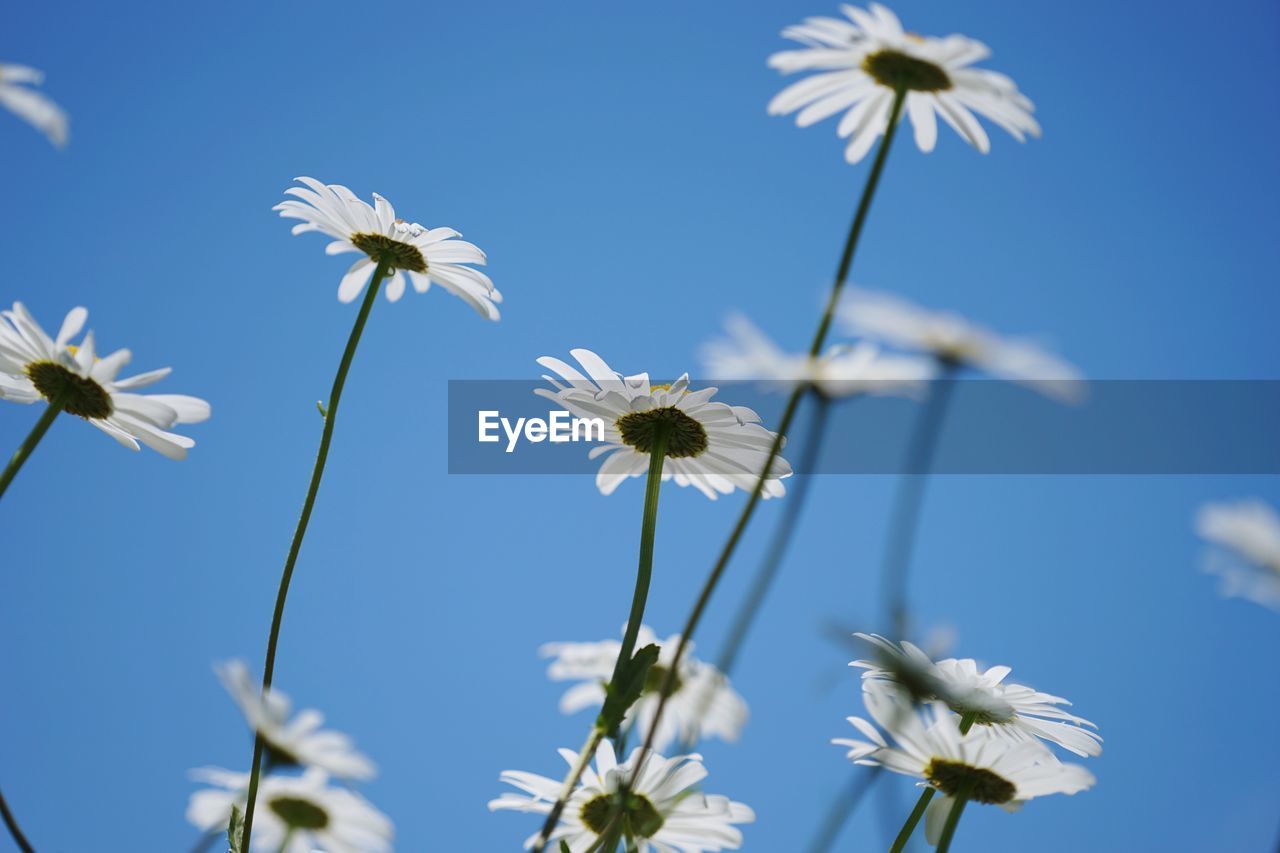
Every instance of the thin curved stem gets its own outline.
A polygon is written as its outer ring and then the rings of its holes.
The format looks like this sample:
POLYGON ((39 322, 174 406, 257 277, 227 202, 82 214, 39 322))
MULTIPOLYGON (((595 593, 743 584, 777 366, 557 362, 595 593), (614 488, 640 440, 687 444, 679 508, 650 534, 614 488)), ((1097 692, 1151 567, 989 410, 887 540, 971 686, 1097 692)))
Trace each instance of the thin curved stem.
POLYGON ((784 505, 783 514, 776 527, 768 548, 731 627, 716 665, 722 674, 727 676, 733 668, 746 636, 759 612, 784 559, 793 534, 803 511, 821 449, 828 420, 830 401, 825 397, 814 394, 815 403, 797 469, 801 474, 784 505))
POLYGON ((944 826, 935 853, 947 853, 961 816, 968 800, 968 796, 972 788, 972 783, 967 783, 957 794, 944 826))
POLYGON ((34 853, 34 849, 19 826, 9 806, 2 793, 0 793, 0 813, 12 839, 23 853, 34 853))
POLYGON ((917 419, 908 449, 894 505, 882 576, 886 613, 891 632, 890 639, 905 640, 909 626, 907 602, 908 578, 915 541, 923 504, 924 491, 955 382, 956 365, 943 361, 940 373, 931 386, 928 398, 917 419))
POLYGON ((2 498, 9 485, 62 410, 63 399, 60 398, 50 402, 46 409, 0 475, 0 498, 2 498))
MULTIPOLYGON (((700 621, 704 611, 758 504, 766 481, 792 423, 800 400, 807 390, 807 386, 801 385, 794 390, 785 409, 772 446, 749 499, 706 580, 681 634, 674 660, 680 660, 700 621)), ((895 93, 884 137, 879 147, 865 186, 843 251, 830 297, 809 351, 814 358, 821 352, 850 269, 856 248, 894 137, 906 93, 904 88, 895 93)), ((673 667, 667 672, 660 691, 659 702, 633 775, 639 773, 650 750, 669 697, 675 686, 677 668, 673 667)))
MULTIPOLYGON (((268 640, 262 685, 264 692, 271 687, 279 637, 286 600, 295 566, 309 522, 326 464, 341 397, 347 376, 370 312, 388 269, 388 262, 384 260, 378 263, 360 308, 332 385, 328 406, 324 413, 324 425, 319 449, 301 514, 287 555, 278 590, 268 640)), ((243 850, 249 851, 264 744, 261 736, 255 733, 254 746, 244 819, 243 850)))
MULTIPOLYGON (((608 690, 616 688, 627 664, 631 661, 644 613, 651 581, 658 505, 670 428, 663 424, 655 429, 649 452, 650 462, 647 476, 636 582, 628 621, 608 690)), ((565 778, 559 794, 545 820, 533 850, 538 853, 544 849, 556 827, 565 806, 601 739, 608 733, 603 725, 598 721, 588 738, 581 753, 565 778)))
POLYGON ((911 836, 926 810, 936 791, 934 787, 927 787, 922 793, 916 805, 908 817, 901 830, 890 848, 890 853, 901 853, 905 848, 911 836))

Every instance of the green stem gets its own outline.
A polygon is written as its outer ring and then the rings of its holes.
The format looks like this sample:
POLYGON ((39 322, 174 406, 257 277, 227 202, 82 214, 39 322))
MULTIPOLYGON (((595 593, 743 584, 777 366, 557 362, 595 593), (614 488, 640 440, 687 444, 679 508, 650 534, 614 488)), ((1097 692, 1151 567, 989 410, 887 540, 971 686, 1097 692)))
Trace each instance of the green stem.
POLYGON ((651 581, 653 556, 658 504, 670 427, 666 425, 660 425, 655 429, 650 454, 650 463, 647 475, 636 582, 629 616, 622 643, 611 680, 615 684, 627 663, 631 660, 642 622, 651 581))
MULTIPOLYGON (((615 688, 627 662, 631 661, 643 617, 651 581, 659 496, 670 428, 662 424, 655 429, 652 444, 649 449, 650 463, 647 476, 637 574, 629 617, 611 680, 609 689, 615 688)), ((579 757, 566 776, 559 795, 546 819, 533 849, 537 853, 543 850, 558 823, 564 808, 596 748, 606 732, 598 723, 593 729, 579 757)))
MULTIPOLYGON (((808 390, 808 385, 800 385, 791 393, 766 461, 763 465, 755 486, 704 585, 682 632, 674 660, 680 660, 700 621, 704 611, 758 504, 765 484, 794 418, 801 398, 808 390)), ((822 318, 809 350, 811 357, 816 357, 821 352, 850 270, 856 248, 894 137, 906 94, 905 88, 895 93, 884 138, 881 142, 866 183, 841 257, 835 281, 822 318)), ((675 686, 677 667, 672 667, 667 673, 660 690, 659 702, 634 772, 638 774, 650 749, 669 697, 675 686)))
POLYGON ((922 793, 916 805, 908 817, 901 830, 890 848, 890 853, 901 853, 905 848, 909 839, 925 812, 936 791, 934 787, 927 787, 922 793))
POLYGON ((959 731, 962 736, 967 734, 970 730, 976 719, 976 712, 969 712, 962 715, 959 725, 959 731))
POLYGON ((944 826, 935 853, 947 853, 961 816, 972 788, 972 783, 965 783, 957 794, 944 826))
POLYGON ((22 831, 1 792, 0 794, 0 813, 12 839, 23 853, 34 853, 34 849, 22 831))
POLYGON ((48 430, 57 416, 62 410, 62 397, 49 402, 46 409, 3 471, 0 475, 0 498, 2 498, 12 480, 48 430))
MULTIPOLYGON (((388 261, 380 260, 369 284, 333 382, 317 457, 299 521, 294 534, 281 577, 269 634, 262 685, 264 693, 271 687, 278 643, 285 605, 294 569, 312 512, 326 463, 340 401, 347 375, 369 315, 389 266, 388 261)), ((255 737, 245 813, 242 850, 249 851, 264 744, 261 736, 255 733, 255 737)))
POLYGON ((830 404, 826 397, 814 395, 815 404, 797 468, 801 476, 797 477, 792 491, 784 505, 783 513, 747 595, 738 611, 716 665, 723 675, 730 675, 746 636, 757 615, 782 563, 804 507, 822 445, 830 404))

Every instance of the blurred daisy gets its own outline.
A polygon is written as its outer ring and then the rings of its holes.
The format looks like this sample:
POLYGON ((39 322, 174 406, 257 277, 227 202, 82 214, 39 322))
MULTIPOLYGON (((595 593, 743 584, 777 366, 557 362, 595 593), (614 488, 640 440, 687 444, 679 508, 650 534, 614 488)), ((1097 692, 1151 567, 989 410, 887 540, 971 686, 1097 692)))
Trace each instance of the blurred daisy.
MULTIPOLYGON (((646 373, 625 377, 611 369, 599 356, 589 350, 577 349, 570 351, 587 374, 549 355, 538 359, 539 364, 558 375, 563 382, 543 374, 556 390, 540 388, 534 392, 556 403, 578 418, 600 418, 604 425, 604 444, 592 449, 588 458, 605 457, 595 481, 602 494, 609 495, 626 479, 646 474, 656 428, 660 423, 670 427, 662 480, 674 479, 679 486, 693 486, 712 499, 738 488, 752 493, 768 459, 776 434, 761 426, 759 416, 749 408, 710 401, 717 390, 712 387, 690 392, 687 373, 673 384, 651 384, 646 373)), ((784 495, 782 479, 791 475, 790 465, 779 455, 774 458, 761 491, 764 498, 784 495)))
POLYGON ((803 128, 843 111, 837 134, 849 139, 845 158, 852 164, 863 158, 886 129, 897 90, 906 90, 902 114, 910 118, 918 147, 925 152, 933 151, 937 136, 937 115, 983 154, 989 150, 989 138, 974 114, 982 115, 1020 140, 1041 134, 1032 102, 1019 92, 1012 79, 993 71, 970 67, 991 55, 985 44, 959 35, 926 38, 905 32, 898 18, 886 7, 872 3, 868 11, 849 5, 841 6, 848 20, 816 16, 784 30, 782 35, 805 46, 771 55, 768 65, 782 72, 820 71, 782 91, 769 103, 768 110, 773 116, 798 111, 797 124, 803 128))
POLYGON ((942 363, 957 367, 968 367, 1025 385, 1044 394, 1066 402, 1079 401, 1085 387, 1081 375, 1073 366, 1028 341, 1004 338, 953 313, 928 310, 892 295, 855 289, 842 302, 838 315, 847 332, 930 354, 942 363))
POLYGON ((64 147, 68 139, 68 119, 66 113, 45 95, 31 87, 42 85, 44 78, 43 72, 27 66, 0 63, 0 103, 16 115, 29 123, 42 133, 56 146, 64 147))
MULTIPOLYGON (((284 853, 312 853, 318 848, 329 853, 379 853, 392 850, 393 826, 389 818, 356 793, 346 789, 330 786, 325 772, 310 768, 301 776, 273 775, 263 777, 259 785, 253 836, 254 849, 284 853)), ((190 797, 186 815, 187 821, 209 834, 226 832, 234 805, 244 811, 249 775, 216 768, 202 768, 190 772, 193 779, 214 786, 197 792, 190 797)))
POLYGON ((1012 670, 1006 666, 994 666, 981 671, 974 660, 949 658, 935 663, 921 650, 910 642, 894 643, 881 636, 859 633, 854 636, 874 645, 879 656, 876 661, 857 660, 849 665, 862 668, 865 686, 888 683, 904 688, 919 701, 939 700, 959 715, 973 715, 975 725, 988 728, 996 735, 1011 736, 1015 739, 1042 738, 1081 756, 1096 756, 1102 753, 1101 737, 1091 729, 1095 724, 1060 709, 1071 704, 1066 699, 1037 691, 1023 685, 1003 682, 1012 670))
MULTIPOLYGON (((694 788, 708 775, 698 754, 667 758, 649 751, 643 767, 627 794, 621 794, 622 782, 632 778, 640 749, 634 750, 626 763, 618 764, 612 746, 604 740, 595 752, 595 768, 588 766, 564 810, 560 823, 550 837, 553 848, 561 839, 573 853, 586 852, 602 836, 621 812, 625 834, 634 841, 637 853, 703 853, 740 848, 743 837, 735 825, 755 821, 753 810, 726 797, 706 794, 694 788)), ((503 771, 500 780, 524 791, 527 795, 508 792, 488 804, 490 811, 511 810, 548 815, 559 793, 561 781, 521 771, 503 771)), ((579 755, 563 748, 560 754, 572 767, 579 755)), ((533 845, 538 837, 536 833, 525 842, 526 849, 533 845)))
POLYGON ((460 239, 457 231, 444 227, 432 229, 398 219, 391 204, 375 192, 373 206, 356 197, 347 187, 335 184, 327 185, 311 177, 298 177, 304 187, 291 187, 284 192, 293 197, 273 207, 283 217, 303 220, 291 230, 294 235, 315 230, 334 238, 325 251, 331 255, 352 252, 364 253, 343 276, 337 296, 344 304, 355 299, 367 284, 378 262, 388 262, 385 296, 394 303, 405 293, 406 276, 418 293, 425 293, 433 283, 461 298, 488 320, 500 319, 496 304, 503 300, 488 276, 466 264, 485 265, 487 256, 476 246, 460 239))
POLYGON ((98 359, 92 330, 86 334, 78 347, 68 343, 81 332, 89 313, 82 307, 73 308, 67 315, 56 338, 50 338, 20 302, 11 309, 0 313, 0 398, 28 404, 44 400, 86 420, 128 448, 138 451, 140 442, 172 459, 184 459, 188 450, 196 444, 192 439, 166 431, 175 425, 205 421, 212 411, 206 401, 185 395, 144 395, 131 392, 154 383, 170 374, 166 367, 119 380, 120 370, 131 360, 131 352, 123 348, 98 359))
POLYGON ((1221 592, 1224 596, 1242 597, 1280 612, 1280 516, 1269 506, 1259 500, 1244 500, 1233 503, 1213 503, 1202 506, 1196 520, 1197 533, 1218 548, 1209 553, 1204 570, 1222 577, 1221 592))
POLYGON ((887 731, 899 746, 889 746, 879 729, 858 716, 847 718, 866 739, 833 739, 833 743, 849 748, 847 757, 858 765, 881 766, 895 773, 916 777, 943 794, 931 802, 926 817, 926 838, 935 845, 957 794, 966 789, 969 801, 999 805, 1011 811, 1027 800, 1056 793, 1073 794, 1092 787, 1096 779, 1082 765, 1062 763, 1039 741, 1002 739, 986 728, 975 728, 963 736, 959 730, 959 719, 940 705, 928 705, 922 718, 901 692, 882 684, 863 692, 867 710, 879 726, 887 731))
POLYGON ((322 713, 310 709, 299 712, 293 720, 289 720, 291 705, 289 698, 278 690, 269 689, 264 696, 243 662, 236 660, 215 667, 219 678, 244 715, 251 729, 261 736, 266 746, 269 765, 314 767, 340 779, 370 779, 376 775, 376 769, 370 760, 356 750, 348 737, 335 731, 319 729, 324 720, 322 713))
MULTIPOLYGON (((712 665, 692 657, 693 644, 689 643, 677 672, 675 687, 669 698, 653 742, 653 748, 661 753, 678 737, 684 743, 694 743, 704 737, 715 737, 735 742, 749 717, 746 702, 730 685, 728 679, 712 665)), ((579 681, 563 695, 559 705, 561 711, 567 714, 602 705, 605 698, 605 686, 611 679, 621 645, 616 639, 592 643, 547 643, 539 649, 540 656, 554 658, 548 667, 548 676, 555 681, 579 681)), ((660 643, 651 628, 641 626, 635 647, 659 644, 659 658, 650 671, 641 697, 628 711, 626 723, 638 725, 641 732, 647 736, 659 703, 661 687, 672 667, 680 636, 674 634, 660 643)))
POLYGON ((873 344, 860 342, 851 346, 839 345, 832 347, 821 357, 814 359, 805 354, 785 352, 745 316, 733 315, 726 322, 727 337, 715 340, 703 347, 703 360, 708 376, 716 380, 761 380, 790 391, 798 384, 810 383, 825 397, 834 399, 865 394, 880 395, 915 395, 936 371, 933 361, 918 357, 886 354, 873 344))

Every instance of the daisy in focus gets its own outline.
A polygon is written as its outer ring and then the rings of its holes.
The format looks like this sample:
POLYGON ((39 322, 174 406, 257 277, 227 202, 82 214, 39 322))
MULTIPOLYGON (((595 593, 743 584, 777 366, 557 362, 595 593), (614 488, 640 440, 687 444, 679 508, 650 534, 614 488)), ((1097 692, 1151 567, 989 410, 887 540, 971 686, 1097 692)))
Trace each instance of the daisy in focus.
POLYGON ((1280 612, 1280 517, 1273 508, 1258 500, 1243 500, 1233 503, 1211 503, 1201 507, 1196 520, 1196 529, 1199 535, 1217 547, 1209 553, 1204 565, 1205 571, 1221 576, 1221 594, 1230 597, 1241 597, 1280 612))
MULTIPOLYGON (((570 351, 586 374, 553 356, 540 357, 537 362, 560 378, 543 375, 555 390, 540 388, 534 391, 580 418, 600 418, 604 425, 604 443, 590 450, 589 458, 605 457, 595 481, 602 494, 609 495, 626 479, 647 474, 650 451, 659 425, 668 428, 663 480, 673 479, 679 486, 693 486, 711 499, 738 489, 753 493, 777 435, 761 425, 759 416, 751 409, 712 401, 716 388, 690 391, 687 373, 671 385, 651 384, 646 373, 623 377, 590 350, 578 349, 570 351)), ((774 456, 761 490, 762 498, 777 497, 786 493, 781 480, 793 473, 785 458, 774 456)))
MULTIPOLYGON (((743 837, 735 825, 753 822, 756 817, 749 807, 722 796, 704 794, 694 788, 708 775, 699 755, 676 756, 669 759, 651 751, 628 793, 622 794, 622 784, 633 776, 640 749, 634 750, 626 763, 618 764, 612 746, 604 740, 595 751, 595 767, 588 766, 567 804, 558 826, 550 837, 552 848, 562 841, 572 853, 584 853, 620 819, 628 850, 661 853, 703 853, 740 848, 743 837)), ((521 771, 504 771, 499 778, 526 793, 508 792, 488 804, 489 809, 549 814, 560 790, 560 781, 521 771)), ((572 766, 579 756, 570 750, 559 750, 562 757, 572 766)), ((527 850, 538 837, 536 833, 524 843, 527 850)))
POLYGON ((1002 337, 951 312, 931 311, 889 294, 855 289, 846 296, 839 309, 838 317, 847 332, 911 350, 931 354, 940 364, 954 368, 967 367, 1018 383, 1063 402, 1076 402, 1083 397, 1084 384, 1081 374, 1070 364, 1030 342, 1002 337))
POLYGON ((1093 723, 1061 709, 1072 704, 1065 699, 1037 691, 1023 685, 1004 681, 1012 669, 1006 666, 994 666, 981 671, 973 659, 945 659, 935 663, 919 648, 907 641, 897 644, 881 636, 859 633, 854 636, 873 645, 878 656, 876 661, 856 660, 849 665, 861 668, 864 688, 887 684, 903 689, 918 701, 939 701, 958 715, 971 717, 974 725, 990 730, 993 736, 1014 740, 1041 739, 1054 743, 1080 756, 1096 756, 1102 753, 1101 740, 1093 723))
POLYGON ((67 144, 69 133, 67 115, 59 106, 35 88, 44 82, 44 73, 28 66, 0 63, 0 104, 33 126, 42 133, 59 149, 67 144))
MULTIPOLYGON (((693 644, 689 643, 678 669, 676 681, 653 741, 653 748, 660 753, 678 738, 684 743, 695 743, 703 737, 714 737, 736 742, 748 718, 747 702, 730 686, 728 679, 712 665, 692 657, 693 644)), ((573 714, 585 708, 601 706, 606 698, 605 685, 610 681, 621 646, 620 640, 607 640, 593 643, 547 643, 539 649, 540 656, 552 658, 547 674, 553 681, 579 681, 562 696, 559 706, 562 713, 573 714)), ((672 667, 680 636, 675 634, 660 643, 651 628, 642 625, 635 646, 659 645, 660 655, 647 676, 644 691, 627 713, 625 725, 638 725, 642 738, 647 736, 660 700, 660 690, 672 667)))
POLYGON ((0 312, 0 398, 28 404, 44 401, 64 412, 81 417, 129 449, 139 450, 139 442, 172 459, 184 459, 194 440, 168 431, 175 425, 202 422, 210 416, 211 408, 205 400, 183 395, 134 393, 168 375, 171 368, 163 368, 121 379, 118 372, 132 360, 130 351, 122 348, 98 359, 93 332, 86 333, 78 347, 69 343, 83 330, 89 312, 83 307, 73 308, 66 316, 56 338, 50 338, 21 303, 14 303, 12 310, 0 312))
POLYGON ((1020 140, 1040 134, 1040 127, 1032 115, 1035 107, 1006 75, 971 66, 991 55, 983 43, 960 35, 922 37, 905 31, 893 11, 873 2, 867 11, 849 4, 841 7, 848 19, 814 17, 784 30, 782 36, 802 44, 804 48, 779 52, 769 58, 768 65, 786 74, 802 71, 819 72, 782 90, 767 106, 771 116, 797 112, 797 124, 803 128, 844 111, 836 132, 849 140, 844 154, 849 163, 859 162, 886 131, 897 93, 906 92, 900 115, 910 117, 919 149, 930 153, 936 144, 938 115, 972 146, 986 154, 991 144, 976 112, 1020 140))
POLYGON ((962 736, 957 717, 940 704, 930 704, 919 714, 903 693, 890 685, 874 684, 864 691, 864 701, 873 720, 893 737, 898 746, 890 746, 877 727, 861 717, 847 718, 865 739, 832 739, 834 743, 848 748, 847 757, 856 764, 882 767, 893 772, 918 778, 944 796, 933 798, 926 814, 926 837, 930 844, 936 844, 956 796, 963 793, 968 801, 998 805, 1012 812, 1027 800, 1056 793, 1074 794, 1094 786, 1094 776, 1081 765, 1060 762, 1042 743, 1034 739, 1016 740, 999 737, 987 728, 975 728, 962 736))
POLYGON ((932 360, 912 356, 885 354, 874 344, 860 342, 851 346, 841 345, 833 346, 820 358, 811 358, 807 354, 785 352, 744 315, 733 315, 726 322, 727 336, 708 343, 703 349, 703 360, 708 377, 717 380, 764 381, 788 391, 801 384, 811 385, 825 398, 836 399, 862 395, 916 395, 937 370, 932 360))
POLYGON ((381 196, 373 193, 374 205, 362 201, 343 185, 328 185, 309 177, 298 177, 303 187, 290 187, 284 193, 293 197, 273 207, 282 217, 303 220, 291 230, 294 235, 315 230, 335 239, 325 249, 331 255, 354 252, 363 254, 343 275, 337 296, 342 303, 351 302, 363 291, 378 264, 386 264, 386 298, 394 303, 404 295, 407 279, 416 291, 424 294, 433 283, 458 296, 488 320, 499 320, 497 305, 503 299, 488 276, 470 265, 485 265, 487 256, 476 246, 460 239, 458 231, 445 227, 432 229, 398 219, 391 204, 381 196))
MULTIPOLYGON (((392 850, 393 826, 389 818, 359 795, 345 788, 331 786, 324 771, 311 769, 300 776, 270 775, 262 778, 257 795, 258 806, 253 835, 253 849, 277 853, 314 853, 317 849, 329 853, 383 853, 392 850)), ((249 775, 216 768, 201 768, 191 772, 191 777, 212 787, 198 791, 190 797, 186 813, 187 821, 206 833, 224 834, 231 819, 233 806, 244 812, 249 775)))
POLYGON ((219 678, 242 712, 251 729, 261 736, 266 746, 268 767, 284 767, 299 766, 319 769, 336 778, 362 780, 372 779, 377 771, 369 759, 357 751, 347 736, 335 731, 320 729, 325 718, 316 710, 302 710, 290 721, 291 704, 289 698, 278 690, 270 689, 264 695, 242 661, 232 661, 215 667, 219 678))

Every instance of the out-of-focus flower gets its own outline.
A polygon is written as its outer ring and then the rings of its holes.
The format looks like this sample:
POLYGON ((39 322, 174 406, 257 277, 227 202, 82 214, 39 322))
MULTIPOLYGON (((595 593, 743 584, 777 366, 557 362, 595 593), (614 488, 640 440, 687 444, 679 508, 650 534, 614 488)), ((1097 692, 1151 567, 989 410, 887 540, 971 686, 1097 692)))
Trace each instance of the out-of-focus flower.
POLYGON ((732 315, 726 322, 728 337, 714 340, 703 347, 703 359, 708 377, 713 380, 758 380, 767 382, 771 386, 790 390, 799 384, 809 384, 827 398, 842 398, 865 394, 915 396, 936 371, 935 362, 921 357, 889 354, 869 342, 833 346, 822 356, 813 359, 806 354, 785 352, 747 318, 741 315, 732 315))
POLYGON ((1079 401, 1084 393, 1084 381, 1076 368, 1031 342, 1002 337, 954 313, 928 310, 892 295, 855 288, 846 296, 839 309, 839 319, 848 332, 912 350, 929 353, 943 363, 968 367, 1025 385, 1047 396, 1067 402, 1079 401))
MULTIPOLYGON (((697 754, 667 758, 649 751, 639 774, 623 794, 623 783, 632 778, 641 749, 634 750, 627 762, 618 765, 612 745, 604 740, 595 752, 595 768, 587 766, 580 783, 568 800, 557 829, 549 836, 553 846, 562 840, 573 853, 585 853, 619 818, 626 834, 633 839, 638 853, 706 853, 740 848, 743 837, 735 825, 753 822, 756 815, 746 805, 694 789, 708 774, 697 754)), ((504 771, 499 778, 526 794, 506 793, 488 804, 489 809, 549 814, 562 786, 559 781, 523 771, 504 771)), ((579 754, 563 749, 559 753, 572 767, 579 754)), ((533 846, 537 833, 526 841, 525 848, 533 846)))
MULTIPOLYGON (((555 357, 543 356, 537 363, 558 375, 562 381, 544 374, 555 390, 540 388, 534 391, 580 418, 599 418, 603 423, 603 443, 590 451, 589 458, 606 457, 597 473, 596 485, 605 496, 612 493, 623 480, 647 474, 652 445, 659 425, 669 430, 662 480, 673 479, 679 486, 693 486, 710 498, 732 493, 736 488, 752 493, 769 457, 776 434, 761 425, 759 416, 749 408, 711 401, 717 388, 690 391, 687 373, 671 385, 650 383, 647 373, 625 377, 613 370, 595 352, 578 348, 570 351, 587 375, 555 357)), ((780 496, 786 492, 781 480, 791 475, 791 467, 781 455, 774 456, 761 492, 764 498, 780 496)))
POLYGON ((216 668, 219 678, 244 715, 251 729, 261 736, 267 747, 269 764, 280 766, 299 766, 319 768, 335 778, 364 780, 375 777, 376 770, 372 762, 354 748, 350 738, 339 732, 321 729, 324 719, 322 713, 310 709, 301 711, 290 721, 291 702, 286 695, 274 689, 262 693, 243 662, 237 660, 224 663, 216 668))
POLYGON ((907 691, 918 701, 938 700, 960 715, 973 715, 973 725, 990 729, 994 735, 1016 739, 1043 738, 1081 756, 1101 755, 1101 737, 1090 728, 1096 728, 1091 722, 1061 709, 1071 704, 1066 699, 1037 691, 1023 685, 1004 681, 1012 669, 1006 666, 994 666, 981 671, 973 659, 945 659, 934 663, 917 646, 905 641, 898 645, 881 636, 860 633, 855 636, 875 646, 878 656, 876 661, 857 660, 849 664, 863 669, 864 687, 878 683, 890 683, 907 691))
POLYGON ((930 843, 936 843, 957 794, 964 792, 969 801, 999 805, 1011 811, 1027 800, 1056 793, 1073 794, 1092 787, 1096 779, 1084 766, 1060 762, 1038 739, 1015 740, 1001 737, 987 727, 976 727, 962 736, 959 727, 959 718, 939 703, 927 705, 920 714, 895 686, 872 682, 864 691, 864 701, 873 720, 891 736, 898 746, 890 746, 877 727, 859 716, 847 718, 865 739, 833 739, 833 743, 848 747, 847 757, 858 765, 881 766, 893 772, 918 778, 944 795, 933 799, 926 817, 926 836, 930 843))
POLYGON ((81 332, 89 314, 84 307, 73 308, 67 315, 56 338, 50 338, 20 302, 0 314, 0 398, 28 404, 44 400, 73 415, 81 417, 131 450, 139 450, 139 442, 172 459, 183 459, 195 441, 167 431, 175 425, 205 421, 212 411, 207 401, 186 395, 132 393, 137 389, 151 385, 169 374, 171 368, 162 368, 119 380, 118 373, 133 357, 128 349, 120 349, 98 359, 92 330, 86 334, 78 347, 68 343, 81 332))
POLYGON ((392 303, 404 295, 406 276, 418 293, 425 293, 434 282, 462 299, 488 320, 500 319, 496 303, 503 301, 488 275, 466 264, 484 265, 487 257, 476 245, 459 239, 460 233, 448 227, 429 229, 397 218, 392 204, 375 192, 373 206, 358 198, 345 185, 325 184, 311 177, 298 177, 304 187, 290 187, 284 192, 293 197, 273 207, 282 217, 303 220, 291 230, 294 235, 315 230, 334 238, 325 251, 331 255, 357 251, 364 255, 351 266, 340 282, 338 297, 344 303, 354 300, 366 286, 377 264, 384 261, 388 266, 385 295, 392 303))
POLYGON ((1213 503, 1202 506, 1195 521, 1198 534, 1217 547, 1208 554, 1204 566, 1205 570, 1221 577, 1221 593, 1225 596, 1242 597, 1280 612, 1280 516, 1271 507, 1259 500, 1243 500, 1232 503, 1213 503))
POLYGON ((841 8, 849 20, 815 17, 783 30, 783 36, 805 45, 802 49, 779 52, 770 57, 768 65, 782 72, 813 71, 819 72, 782 90, 769 104, 769 114, 786 114, 799 110, 796 123, 803 128, 843 111, 837 134, 849 140, 845 154, 850 164, 862 159, 886 129, 896 91, 907 91, 902 114, 910 118, 918 147, 926 153, 935 148, 938 115, 982 154, 990 150, 988 135, 974 114, 982 115, 1020 140, 1041 134, 1033 115, 1034 106, 1006 75, 970 66, 991 54, 985 44, 963 36, 921 37, 905 31, 895 13, 874 2, 867 11, 847 4, 841 8))
MULTIPOLYGON (((747 702, 730 686, 728 679, 715 666, 692 657, 693 642, 686 644, 685 653, 677 671, 675 684, 652 742, 653 749, 662 752, 678 737, 683 743, 694 743, 704 737, 718 737, 732 742, 737 739, 748 718, 747 702)), ((611 678, 621 645, 617 639, 590 643, 547 643, 538 650, 542 656, 553 658, 547 674, 554 681, 579 681, 562 696, 559 707, 563 713, 574 713, 585 708, 601 705, 605 699, 605 686, 611 678)), ((659 657, 649 672, 643 693, 627 713, 626 722, 638 725, 641 739, 647 736, 659 703, 661 687, 672 667, 681 636, 673 635, 660 643, 650 627, 641 626, 635 646, 660 645, 659 657)))
MULTIPOLYGON (((287 853, 313 853, 318 849, 331 853, 383 853, 392 849, 393 825, 389 818, 359 795, 345 788, 331 786, 324 771, 310 769, 300 776, 272 775, 263 777, 258 788, 253 838, 253 850, 287 853)), ((191 778, 213 786, 196 792, 190 798, 186 814, 188 821, 203 831, 213 833, 225 832, 231 818, 233 805, 244 812, 250 775, 217 768, 202 768, 191 771, 191 778)))
POLYGON ((0 63, 0 103, 16 115, 29 123, 42 133, 57 147, 64 147, 68 141, 69 131, 67 115, 59 106, 41 92, 32 87, 41 85, 44 80, 44 73, 36 69, 22 65, 0 63))

